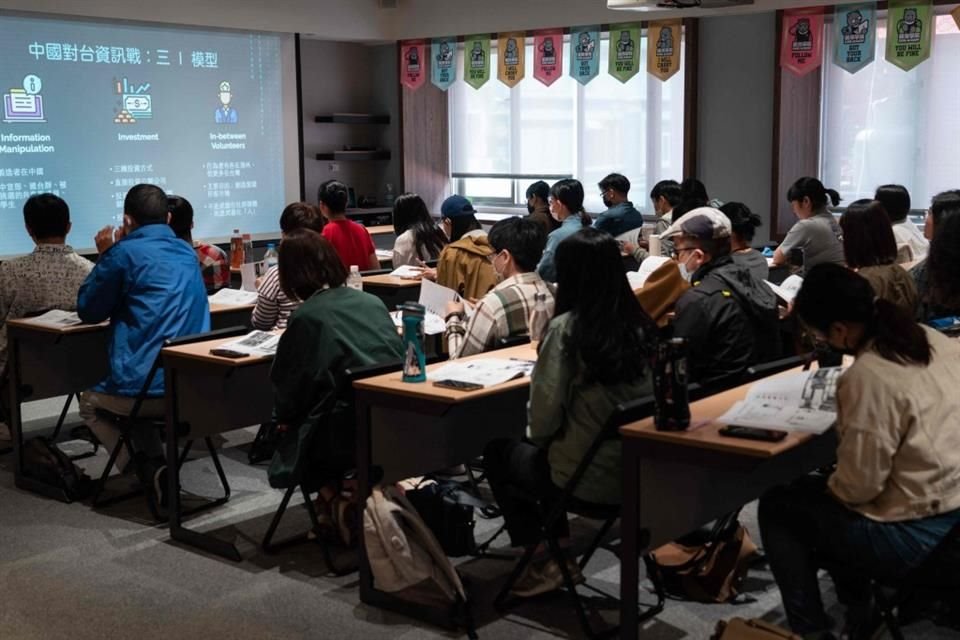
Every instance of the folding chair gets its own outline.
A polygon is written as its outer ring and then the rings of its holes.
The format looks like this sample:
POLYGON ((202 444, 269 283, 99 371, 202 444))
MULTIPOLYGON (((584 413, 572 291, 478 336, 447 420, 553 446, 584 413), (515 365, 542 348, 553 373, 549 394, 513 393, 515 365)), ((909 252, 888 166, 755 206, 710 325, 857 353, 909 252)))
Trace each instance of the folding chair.
MULTIPOLYGON (((311 485, 313 477, 328 477, 332 474, 340 475, 349 469, 307 469, 305 476, 300 478, 293 484, 287 488, 261 544, 263 552, 272 553, 282 548, 308 540, 311 532, 315 534, 327 567, 338 577, 354 572, 356 567, 339 567, 333 562, 329 545, 320 533, 320 524, 311 495, 322 487, 311 485), (311 522, 311 530, 274 543, 273 537, 293 495, 298 489, 302 495, 303 502, 311 522), (330 471, 326 474, 318 473, 321 471, 330 471)), ((348 398, 350 406, 347 410, 351 416, 355 415, 354 407, 353 381, 361 379, 398 371, 404 366, 401 359, 363 367, 348 368, 344 373, 342 394, 348 398)), ((325 425, 317 424, 312 427, 312 431, 305 449, 309 451, 317 434, 325 425)))
MULTIPOLYGON (((546 543, 550 558, 559 565, 566 590, 572 599, 582 629, 588 638, 610 637, 618 633, 619 625, 597 632, 591 625, 583 602, 577 591, 558 541, 551 533, 553 525, 567 513, 602 522, 600 529, 579 561, 579 568, 584 569, 600 545, 604 538, 620 516, 620 505, 600 505, 583 502, 575 497, 574 493, 580 481, 604 443, 620 438, 619 428, 626 424, 649 416, 655 407, 653 397, 646 397, 641 399, 618 405, 583 456, 558 498, 551 504, 535 496, 524 494, 523 498, 535 504, 540 517, 540 531, 541 541, 546 543)), ((503 610, 514 584, 532 560, 536 547, 530 546, 516 565, 494 602, 496 609, 503 610)), ((665 595, 660 584, 654 583, 657 602, 639 616, 640 623, 659 614, 664 607, 665 595)), ((587 588, 615 602, 617 598, 587 584, 587 588)))
MULTIPOLYGON (((164 417, 138 417, 143 404, 148 397, 152 382, 162 364, 162 348, 154 362, 137 397, 129 415, 116 414, 102 409, 97 410, 98 416, 113 422, 120 432, 120 437, 101 475, 95 485, 92 497, 92 504, 94 508, 106 506, 137 495, 142 491, 146 496, 147 504, 153 518, 159 522, 165 519, 161 514, 152 491, 144 483, 149 483, 150 479, 138 477, 141 485, 138 489, 101 500, 101 496, 110 472, 114 467, 121 448, 125 448, 131 461, 136 459, 131 440, 132 429, 155 429, 162 432, 166 425, 164 417)), ((248 330, 244 327, 230 327, 213 331, 170 339, 164 342, 163 348, 180 346, 208 340, 244 335, 248 330)), ((230 495, 230 488, 211 438, 206 436, 204 439, 224 491, 224 497, 202 507, 207 508, 226 502, 230 495)), ((177 469, 167 471, 178 473, 192 448, 193 440, 186 443, 177 463, 177 469)))

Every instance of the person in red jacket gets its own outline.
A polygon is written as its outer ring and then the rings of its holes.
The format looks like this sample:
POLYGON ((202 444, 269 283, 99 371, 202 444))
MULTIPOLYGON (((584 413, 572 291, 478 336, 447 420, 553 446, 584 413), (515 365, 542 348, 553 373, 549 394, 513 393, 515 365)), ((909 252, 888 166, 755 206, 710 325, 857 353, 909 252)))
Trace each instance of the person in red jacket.
POLYGON ((361 270, 375 270, 380 268, 372 238, 365 227, 346 218, 346 208, 348 200, 348 191, 346 185, 336 180, 330 180, 321 184, 319 191, 319 209, 328 222, 323 228, 322 235, 334 246, 345 268, 349 271, 351 266, 355 265, 361 270))

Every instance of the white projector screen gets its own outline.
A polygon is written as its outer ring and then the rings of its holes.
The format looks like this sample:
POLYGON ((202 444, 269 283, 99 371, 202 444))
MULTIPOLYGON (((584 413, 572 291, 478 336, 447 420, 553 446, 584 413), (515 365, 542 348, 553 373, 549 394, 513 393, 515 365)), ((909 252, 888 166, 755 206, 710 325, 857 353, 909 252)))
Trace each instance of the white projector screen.
POLYGON ((259 237, 277 234, 278 217, 285 203, 299 199, 300 184, 295 61, 293 35, 227 31, 0 14, 0 116, 0 257, 30 252, 33 243, 23 229, 22 205, 32 193, 53 192, 69 203, 73 228, 67 241, 80 251, 91 250, 96 230, 121 221, 124 194, 134 184, 148 182, 188 199, 195 209, 194 237, 224 242, 235 227, 259 237))

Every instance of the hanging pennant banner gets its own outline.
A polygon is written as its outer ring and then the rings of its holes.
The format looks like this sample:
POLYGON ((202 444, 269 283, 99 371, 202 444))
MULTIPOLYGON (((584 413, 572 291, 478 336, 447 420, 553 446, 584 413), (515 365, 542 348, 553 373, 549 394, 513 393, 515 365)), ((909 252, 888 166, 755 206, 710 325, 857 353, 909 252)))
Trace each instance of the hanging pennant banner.
POLYGON ((834 56, 834 63, 851 74, 855 73, 873 61, 874 57, 876 24, 875 15, 875 3, 867 4, 836 6, 833 24, 835 45, 834 56))
POLYGON ((819 9, 813 10, 804 9, 784 12, 781 38, 780 65, 798 75, 804 75, 817 68, 822 64, 823 52, 822 40, 823 28, 823 16, 819 9))
POLYGON ((610 26, 608 69, 609 74, 624 83, 638 73, 639 64, 641 27, 639 23, 624 23, 610 26))
POLYGON ((464 80, 475 89, 478 89, 487 82, 490 76, 490 34, 466 36, 464 42, 464 80))
POLYGON ((512 33, 500 34, 498 40, 498 79, 509 87, 513 87, 524 77, 525 69, 525 32, 513 32, 512 33))
POLYGON ((887 61, 907 72, 929 57, 931 48, 931 38, 934 27, 930 2, 912 2, 901 0, 891 0, 888 6, 886 47, 885 56, 887 61))
POLYGON ((440 89, 446 91, 456 78, 455 56, 456 50, 456 40, 452 38, 438 38, 431 41, 431 82, 440 89))
POLYGON ((417 90, 422 86, 426 78, 426 47, 424 41, 409 41, 401 43, 400 70, 400 79, 403 86, 411 90, 417 90))
POLYGON ((665 82, 680 69, 681 39, 682 39, 681 20, 672 20, 648 23, 647 34, 647 72, 665 82))
POLYGON ((572 77, 583 85, 585 85, 598 75, 600 50, 600 31, 598 26, 587 26, 571 29, 571 50, 569 72, 572 77))
POLYGON ((559 29, 535 32, 534 47, 534 77, 548 87, 562 75, 563 31, 559 29))
POLYGON ((955 21, 959 29, 960 27, 960 6, 956 7, 951 13, 951 14, 955 21))

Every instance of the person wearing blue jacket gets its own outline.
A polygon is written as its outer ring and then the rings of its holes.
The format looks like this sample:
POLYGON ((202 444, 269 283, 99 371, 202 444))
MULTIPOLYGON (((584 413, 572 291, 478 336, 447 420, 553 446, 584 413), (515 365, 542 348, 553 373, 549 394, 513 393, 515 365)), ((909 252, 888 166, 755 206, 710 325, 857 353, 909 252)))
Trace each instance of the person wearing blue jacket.
MULTIPOLYGON (((129 414, 165 341, 172 338, 210 331, 209 307, 201 272, 192 247, 176 237, 168 224, 170 216, 165 192, 155 185, 140 184, 130 189, 124 200, 123 226, 115 230, 109 225, 96 234, 95 242, 99 257, 96 265, 79 289, 77 304, 78 315, 86 324, 110 320, 109 371, 106 378, 80 397, 80 416, 109 451, 117 445, 119 432, 113 423, 97 416, 97 408, 119 415, 129 414)), ((163 469, 163 452, 158 432, 152 429, 134 430, 131 437, 136 456, 137 470, 145 484, 160 482, 163 469)), ((150 385, 148 399, 141 407, 140 416, 162 416, 164 412, 164 381, 162 369, 155 374, 150 385)), ((124 469, 128 460, 124 450, 117 459, 118 468, 124 469)))
POLYGON ((557 279, 555 261, 556 250, 561 242, 581 229, 590 225, 590 218, 583 209, 584 191, 581 183, 574 179, 561 179, 552 186, 548 197, 551 216, 560 223, 559 227, 548 234, 546 245, 536 271, 545 282, 554 283, 557 279))
POLYGON ((615 237, 642 226, 644 221, 642 215, 628 199, 630 184, 629 180, 621 174, 614 173, 608 175, 598 183, 604 205, 608 209, 597 217, 593 223, 594 228, 606 232, 615 237))

